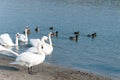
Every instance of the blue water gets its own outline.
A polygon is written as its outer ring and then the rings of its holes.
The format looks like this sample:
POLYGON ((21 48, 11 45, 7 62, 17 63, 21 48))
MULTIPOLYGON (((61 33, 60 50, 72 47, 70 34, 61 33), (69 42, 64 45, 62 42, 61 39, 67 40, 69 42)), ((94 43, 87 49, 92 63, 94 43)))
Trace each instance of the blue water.
MULTIPOLYGON (((33 38, 40 38, 44 35, 46 35, 50 32, 49 27, 54 26, 55 30, 53 31, 59 31, 59 37, 57 38, 53 37, 52 39, 54 47, 54 50, 51 56, 47 57, 46 58, 46 62, 48 62, 65 66, 81 70, 89 71, 95 73, 101 74, 103 75, 110 76, 119 80, 120 78, 120 45, 119 47, 120 39, 120 1, 118 0, 99 0, 101 1, 93 0, 41 0, 10 0, 0 0, 0 34, 8 32, 14 41, 15 39, 15 33, 20 32, 18 33, 22 33, 26 25, 27 26, 31 29, 31 33, 28 39, 33 38), (77 42, 69 40, 69 36, 73 36, 73 32, 79 30, 80 32, 79 41, 77 42), (88 37, 86 37, 86 35, 93 32, 97 32, 97 37, 93 39, 88 37), (34 30, 37 25, 40 29, 40 33, 36 33, 34 30)), ((22 52, 26 50, 26 49, 30 47, 30 45, 24 45, 20 44, 19 47, 19 51, 17 52, 22 52)))

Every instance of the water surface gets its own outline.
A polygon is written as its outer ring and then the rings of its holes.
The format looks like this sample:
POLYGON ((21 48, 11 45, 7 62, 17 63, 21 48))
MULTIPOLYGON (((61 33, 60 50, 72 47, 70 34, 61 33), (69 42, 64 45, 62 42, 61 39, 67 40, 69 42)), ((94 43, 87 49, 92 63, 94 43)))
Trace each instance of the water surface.
MULTIPOLYGON (((29 26, 30 30, 31 28, 31 33, 28 39, 33 38, 40 38, 44 35, 46 35, 50 32, 49 27, 54 26, 55 30, 54 31, 58 30, 59 32, 59 37, 57 38, 54 37, 52 38, 54 46, 55 46, 52 55, 46 58, 46 62, 48 62, 61 65, 84 70, 97 73, 99 74, 103 74, 107 76, 111 76, 115 78, 120 79, 120 45, 119 47, 120 39, 120 8, 120 1, 118 0, 102 0, 98 1, 94 0, 68 0, 36 0, 19 0, 21 1, 13 0, 0 0, 0 34, 8 32, 14 41, 15 39, 15 33, 20 32, 18 33, 23 33, 25 26, 29 26), (69 36, 74 36, 73 32, 75 31, 80 31, 79 41, 77 42, 69 40, 69 36), (97 32, 97 37, 93 39, 85 36, 94 32, 97 32), (40 33, 36 33, 34 30, 37 25, 40 29, 40 33)), ((30 45, 22 45, 20 44, 18 52, 22 52, 26 50, 26 49, 30 47, 30 45)))

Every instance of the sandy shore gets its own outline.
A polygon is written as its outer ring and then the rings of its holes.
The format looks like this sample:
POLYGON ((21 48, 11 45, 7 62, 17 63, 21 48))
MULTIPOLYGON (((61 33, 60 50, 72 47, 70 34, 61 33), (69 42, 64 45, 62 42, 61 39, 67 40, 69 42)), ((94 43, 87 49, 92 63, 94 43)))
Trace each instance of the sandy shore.
POLYGON ((19 66, 13 65, 8 64, 13 61, 14 61, 14 59, 5 57, 6 56, 1 56, 0 54, 0 80, 111 80, 111 79, 100 76, 90 73, 88 73, 84 72, 71 69, 63 67, 60 67, 56 65, 52 65, 44 62, 44 63, 37 66, 33 67, 33 70, 36 72, 32 75, 27 73, 27 69, 28 68, 19 66))

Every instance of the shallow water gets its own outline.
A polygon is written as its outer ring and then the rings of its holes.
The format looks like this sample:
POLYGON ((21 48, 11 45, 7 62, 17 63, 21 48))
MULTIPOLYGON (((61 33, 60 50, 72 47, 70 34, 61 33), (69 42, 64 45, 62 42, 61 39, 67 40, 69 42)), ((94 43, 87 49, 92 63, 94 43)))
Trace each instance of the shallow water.
MULTIPOLYGON (((120 40, 120 9, 119 11, 120 5, 120 1, 118 0, 103 0, 99 1, 93 0, 92 1, 86 0, 59 0, 36 0, 32 1, 28 0, 19 0, 21 1, 15 0, 0 0, 0 34, 8 32, 14 41, 15 41, 15 33, 20 32, 18 33, 23 33, 25 26, 29 26, 30 30, 31 28, 31 33, 28 39, 33 38, 40 38, 44 35, 46 35, 50 32, 49 27, 54 26, 54 31, 59 31, 59 37, 57 38, 54 37, 52 38, 54 46, 54 50, 51 56, 46 57, 46 61, 51 63, 58 64, 65 66, 72 67, 77 69, 81 69, 96 73, 103 74, 107 76, 111 76, 115 78, 115 77, 119 80, 120 78, 120 48, 119 44, 120 40), (73 32, 75 31, 80 31, 80 34, 78 42, 73 41, 69 40, 69 36, 74 36, 73 32), (86 37, 87 34, 90 34, 94 32, 97 32, 97 37, 93 39, 89 37, 86 37), (34 30, 37 25, 40 29, 40 33, 36 33, 34 30)), ((20 43, 19 50, 18 52, 22 52, 26 50, 26 49, 30 47, 30 45, 25 45, 20 43)))

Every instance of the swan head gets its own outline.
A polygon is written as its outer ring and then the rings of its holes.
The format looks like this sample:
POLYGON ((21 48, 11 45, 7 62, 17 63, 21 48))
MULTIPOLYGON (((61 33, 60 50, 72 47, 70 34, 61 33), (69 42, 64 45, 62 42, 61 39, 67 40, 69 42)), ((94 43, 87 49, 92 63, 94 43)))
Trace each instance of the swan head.
POLYGON ((48 37, 47 36, 43 36, 41 40, 42 41, 48 41, 48 37))
POLYGON ((16 35, 17 39, 19 37, 19 33, 17 33, 16 35))
POLYGON ((25 32, 26 34, 29 29, 27 26, 25 29, 25 32))
POLYGON ((48 36, 52 36, 53 33, 51 31, 48 35, 48 36))
POLYGON ((25 29, 29 29, 28 25, 27 27, 26 25, 25 29))
POLYGON ((20 35, 19 31, 18 34, 17 32, 15 36, 18 38, 20 35))

